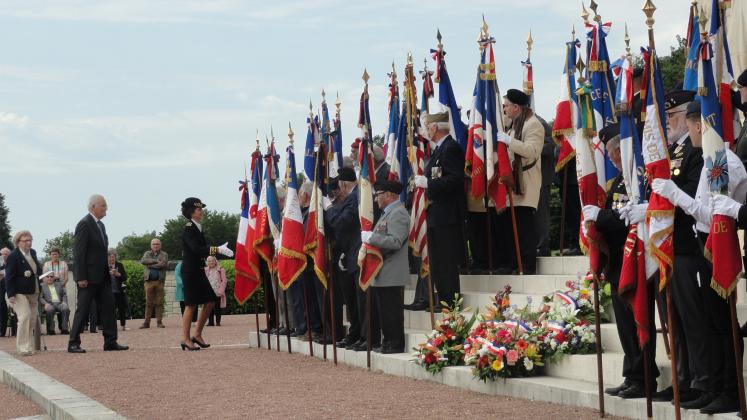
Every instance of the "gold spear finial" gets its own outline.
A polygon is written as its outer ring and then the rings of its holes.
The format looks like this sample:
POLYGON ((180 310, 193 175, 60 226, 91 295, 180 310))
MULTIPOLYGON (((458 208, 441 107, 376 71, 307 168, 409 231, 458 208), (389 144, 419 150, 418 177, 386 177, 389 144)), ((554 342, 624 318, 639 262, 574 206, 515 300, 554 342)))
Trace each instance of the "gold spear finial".
POLYGON ((256 133, 256 145, 258 151, 260 147, 260 138, 259 131, 257 128, 256 133))
POLYGON ((322 102, 326 102, 326 93, 324 89, 322 89, 321 94, 322 98, 322 102))
POLYGON ((293 145, 294 133, 291 126, 291 125, 290 121, 288 125, 289 129, 288 132, 289 142, 292 147, 293 145))
POLYGON ((630 50, 630 40, 627 22, 625 24, 625 32, 624 41, 626 45, 626 48, 627 56, 629 56, 631 55, 630 50))
POLYGON ((575 41, 576 37, 575 23, 574 25, 573 23, 572 28, 572 41, 575 41))
POLYGON ((412 52, 410 51, 407 56, 407 66, 413 66, 413 59, 412 52))
POLYGON ((528 37, 526 43, 527 45, 528 57, 531 53, 533 42, 532 34, 530 29, 528 37))
POLYGON ((309 114, 312 118, 313 116, 313 105, 311 100, 310 98, 309 107, 309 114))
POLYGON ((581 16, 586 24, 588 21, 589 14, 585 6, 582 1, 582 11, 581 16))
POLYGON ((647 17, 646 22, 647 27, 648 25, 649 45, 650 48, 655 48, 654 32, 653 27, 655 20, 653 17, 656 8, 652 1, 653 0, 647 0, 642 10, 647 17))
POLYGON ((274 137, 274 133, 272 125, 271 126, 271 130, 270 139, 271 137, 273 144, 275 139, 274 137))
POLYGON ((366 68, 364 68, 364 72, 362 78, 362 79, 366 85, 366 86, 368 85, 368 81, 370 77, 368 73, 366 68))
POLYGON ((439 50, 444 48, 443 47, 442 40, 442 36, 440 32, 440 29, 437 28, 437 36, 436 36, 438 43, 437 47, 439 50))
POLYGON ((579 73, 579 77, 578 82, 580 83, 584 83, 585 79, 583 75, 584 70, 586 67, 581 57, 579 57, 577 62, 576 64, 576 68, 579 73))
POLYGON ((337 115, 339 116, 340 113, 341 103, 339 96, 339 92, 337 92, 336 95, 336 100, 335 104, 336 110, 337 115))
POLYGON ((590 8, 594 13, 594 20, 597 22, 601 22, 601 16, 597 13, 598 5, 595 0, 591 0, 590 4, 590 8))
POLYGON ((482 20, 483 18, 483 23, 481 28, 484 38, 488 38, 489 36, 489 27, 485 19, 485 17, 483 13, 482 20))
MULTIPOLYGON (((709 19, 707 14, 705 8, 702 7, 701 10, 699 17, 699 24, 701 28, 701 34, 706 38, 710 29, 707 25, 709 19)), ((697 11, 697 6, 696 9, 697 11)))

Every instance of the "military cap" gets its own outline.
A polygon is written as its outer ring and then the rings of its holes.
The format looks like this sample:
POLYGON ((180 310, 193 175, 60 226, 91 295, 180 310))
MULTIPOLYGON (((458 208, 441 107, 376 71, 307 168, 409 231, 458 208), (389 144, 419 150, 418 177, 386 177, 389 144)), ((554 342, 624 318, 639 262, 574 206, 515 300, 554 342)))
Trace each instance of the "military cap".
POLYGON ((638 78, 643 76, 644 71, 642 67, 634 67, 632 75, 633 78, 638 78))
POLYGON ((376 192, 390 192, 398 195, 402 193, 403 188, 402 184, 396 180, 391 180, 383 179, 376 182, 374 187, 376 192))
POLYGON ((512 103, 521 106, 529 106, 530 99, 528 95, 522 91, 517 89, 509 89, 504 97, 512 103))
POLYGON ((352 168, 344 167, 339 169, 338 170, 338 175, 337 180, 340 181, 344 181, 355 182, 356 180, 356 176, 355 172, 352 168))
POLYGON ((426 124, 437 123, 448 123, 449 121, 449 114, 446 112, 442 112, 440 113, 430 113, 426 115, 426 124))
POLYGON ((737 80, 738 85, 741 87, 747 87, 747 69, 745 69, 739 76, 737 80))
POLYGON ((688 104, 686 115, 690 116, 694 114, 700 115, 701 113, 701 104, 699 100, 694 100, 688 104))
POLYGON ((600 130, 598 134, 600 140, 605 144, 610 140, 620 135, 620 127, 619 123, 615 123, 607 126, 600 130))
POLYGON ((200 199, 195 197, 187 197, 181 204, 182 208, 192 209, 197 208, 203 208, 208 207, 203 203, 202 203, 200 199))
POLYGON ((686 90, 673 90, 665 94, 665 110, 671 109, 683 104, 693 101, 695 96, 695 92, 686 90))

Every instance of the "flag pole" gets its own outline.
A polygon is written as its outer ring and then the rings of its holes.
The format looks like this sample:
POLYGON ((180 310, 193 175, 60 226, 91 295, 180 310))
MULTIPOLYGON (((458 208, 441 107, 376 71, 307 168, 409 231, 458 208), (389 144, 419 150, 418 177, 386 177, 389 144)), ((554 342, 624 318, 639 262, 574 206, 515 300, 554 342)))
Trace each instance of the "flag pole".
POLYGON ((309 300, 307 288, 307 285, 304 278, 302 278, 302 284, 304 296, 304 304, 305 316, 307 328, 307 335, 309 346, 309 355, 313 357, 314 356, 311 326, 311 322, 309 312, 309 300))
POLYGON ((283 290, 283 301, 284 305, 286 322, 287 326, 286 329, 286 333, 288 352, 290 354, 292 354, 291 344, 290 329, 289 314, 288 307, 287 294, 287 290, 283 290))
MULTIPOLYGON (((335 306, 334 292, 335 292, 334 282, 335 278, 334 273, 334 266, 332 260, 332 253, 330 241, 326 241, 326 253, 328 272, 328 291, 330 296, 329 300, 331 328, 333 361, 334 365, 337 366, 337 346, 335 306)), ((326 163, 325 167, 329 170, 330 164, 330 155, 326 148, 324 150, 324 158, 326 163)), ((327 137, 330 143, 334 141, 330 136, 330 128, 328 122, 325 128, 323 125, 322 130, 327 130, 327 137)), ((323 108, 326 110, 326 94, 323 88, 321 92, 323 108)), ((326 344, 327 338, 325 335, 324 340, 326 344)))
POLYGON ((735 289, 728 298, 729 302, 731 319, 732 334, 735 356, 738 392, 739 396, 740 417, 744 419, 747 418, 747 405, 745 400, 744 385, 742 351, 741 345, 742 338, 740 333, 737 318, 736 305, 737 295, 735 289))
MULTIPOLYGON (((568 182, 567 184, 568 173, 567 175, 568 170, 567 167, 568 163, 567 161, 563 168, 562 186, 561 203, 560 230, 559 247, 559 251, 560 257, 564 255, 565 218, 566 212, 567 194, 568 182)), ((571 41, 575 42, 576 39, 575 24, 572 29, 572 36, 571 41)))
MULTIPOLYGON (((675 325, 672 313, 675 309, 671 300, 671 282, 666 285, 665 297, 667 305, 667 324, 670 352, 670 360, 672 375, 673 402, 675 410, 675 420, 681 420, 681 415, 679 385, 677 365, 677 352, 674 339, 675 333, 675 325)), ((647 19, 645 21, 648 28, 649 48, 655 52, 655 42, 653 26, 655 22, 653 15, 656 10, 655 6, 651 0, 647 0, 642 9, 647 19)), ((658 59, 655 55, 651 59, 658 59)))

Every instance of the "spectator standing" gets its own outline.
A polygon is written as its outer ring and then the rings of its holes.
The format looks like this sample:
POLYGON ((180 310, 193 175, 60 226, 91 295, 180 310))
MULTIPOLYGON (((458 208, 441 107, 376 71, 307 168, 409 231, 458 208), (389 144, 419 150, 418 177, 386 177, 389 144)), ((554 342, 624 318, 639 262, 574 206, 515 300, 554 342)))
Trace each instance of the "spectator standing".
POLYGON ((38 308, 38 277, 41 271, 42 267, 37 258, 36 251, 31 248, 33 239, 31 233, 27 230, 23 230, 16 233, 13 238, 14 249, 7 258, 5 272, 6 292, 10 305, 18 316, 17 351, 24 356, 33 355, 33 332, 37 324, 38 308))
POLYGON ((4 337, 6 335, 10 313, 5 298, 5 267, 7 259, 11 251, 6 247, 1 249, 0 250, 0 337, 4 337))
POLYGON ((51 271, 55 283, 60 283, 63 287, 66 287, 68 279, 68 267, 65 261, 61 261, 60 258, 61 253, 59 247, 52 247, 49 252, 50 260, 44 263, 43 272, 44 273, 51 271))
POLYGON ((144 321, 140 328, 150 328, 150 324, 151 316, 155 314, 158 328, 166 328, 162 321, 163 313, 163 306, 165 279, 166 271, 168 264, 168 255, 161 250, 161 241, 157 238, 151 239, 150 250, 145 252, 140 262, 145 266, 144 273, 145 311, 144 321))
POLYGON ((212 255, 207 257, 206 262, 205 273, 216 296, 214 308, 209 316, 207 326, 220 326, 221 321, 222 309, 226 307, 226 300, 225 291, 227 282, 225 270, 218 263, 217 259, 212 255))
MULTIPOLYGON (((175 268, 175 300, 179 302, 181 315, 183 315, 185 310, 184 294, 183 289, 183 283, 181 274, 181 270, 182 262, 180 261, 175 268)), ((197 322, 197 312, 195 311, 192 317, 192 322, 197 322)))
POLYGON ((112 286, 112 291, 114 296, 115 306, 122 330, 123 331, 129 330, 126 326, 126 322, 129 312, 129 303, 126 291, 126 286, 127 276, 126 271, 122 263, 117 260, 118 254, 114 248, 109 248, 108 253, 108 258, 109 270, 112 286))
POLYGON ((60 314, 61 318, 59 325, 62 334, 69 334, 68 327, 69 313, 69 309, 66 292, 61 282, 56 282, 53 274, 45 277, 40 290, 39 303, 46 318, 46 323, 47 335, 55 335, 54 320, 56 314, 60 314))

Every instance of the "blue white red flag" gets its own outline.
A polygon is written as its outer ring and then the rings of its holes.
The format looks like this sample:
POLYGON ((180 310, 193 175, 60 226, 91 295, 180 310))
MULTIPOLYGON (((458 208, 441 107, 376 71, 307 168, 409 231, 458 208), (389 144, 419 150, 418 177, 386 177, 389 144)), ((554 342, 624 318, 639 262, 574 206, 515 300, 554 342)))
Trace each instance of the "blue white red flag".
POLYGON ((265 168, 263 180, 263 187, 261 191, 258 208, 257 226, 253 243, 254 248, 259 255, 264 259, 271 271, 275 269, 273 260, 275 255, 274 240, 280 237, 281 214, 279 206, 275 182, 278 177, 278 172, 277 165, 279 157, 275 154, 274 141, 268 149, 268 154, 264 156, 265 162, 265 168))
MULTIPOLYGON (((719 7, 725 3, 717 0, 712 0, 712 5, 710 23, 711 23, 709 36, 712 47, 713 57, 712 63, 714 80, 718 90, 718 97, 721 108, 721 122, 723 134, 723 140, 727 142, 731 145, 734 141, 734 121, 735 117, 731 99, 731 86, 734 81, 732 65, 728 42, 723 9, 719 7)), ((701 60, 706 59, 701 55, 701 60)))
POLYGON ((460 112, 455 97, 446 66, 444 58, 445 53, 442 48, 431 51, 436 62, 436 76, 435 81, 439 86, 439 102, 442 106, 449 114, 450 130, 450 134, 457 142, 464 152, 467 148, 467 129, 461 118, 460 112))
POLYGON ((388 113, 388 125, 384 150, 386 154, 386 161, 390 166, 391 172, 396 174, 395 170, 392 166, 395 159, 397 145, 396 145, 400 119, 399 104, 400 101, 398 83, 394 68, 390 74, 389 94, 388 113))
POLYGON ((575 40, 566 43, 566 53, 561 80, 560 96, 557 105, 552 134, 559 146, 559 150, 555 168, 556 172, 561 171, 569 161, 575 157, 575 142, 576 122, 578 114, 578 101, 576 95, 576 86, 575 73, 576 67, 577 51, 579 44, 579 40, 575 40))
POLYGON ((287 149, 286 172, 285 183, 287 189, 284 210, 280 243, 281 247, 278 253, 277 260, 278 282, 285 291, 306 268, 307 257, 304 251, 304 230, 303 219, 298 194, 298 184, 295 166, 295 153, 291 144, 287 149))
POLYGON ((697 7, 697 3, 691 6, 686 42, 687 58, 685 65, 683 85, 683 89, 695 92, 697 92, 698 86, 698 55, 700 48, 699 18, 697 7))
MULTIPOLYGON (((721 114, 722 109, 718 99, 712 64, 713 54, 709 42, 704 42, 701 46, 700 56, 698 99, 701 103, 702 149, 710 194, 729 195, 728 146, 724 138, 721 114)), ((709 234, 705 247, 705 255, 712 263, 713 268, 711 286, 721 297, 726 298, 733 292, 742 268, 742 262, 735 218, 722 214, 713 214, 709 234)))
MULTIPOLYGON (((259 276, 259 258, 252 246, 252 242, 254 234, 254 226, 256 223, 256 201, 254 205, 254 217, 250 225, 250 210, 252 205, 250 197, 252 188, 247 179, 240 183, 241 199, 241 212, 240 221, 236 244, 236 253, 234 262, 235 276, 234 296, 240 305, 245 303, 253 294, 260 285, 259 276)), ((255 164, 255 159, 262 158, 253 153, 251 166, 253 172, 255 164)))
POLYGON ((320 282, 326 290, 327 286, 327 279, 328 267, 325 232, 324 227, 324 212, 323 199, 327 193, 327 174, 326 159, 322 158, 326 153, 323 142, 319 144, 312 158, 315 163, 315 167, 309 172, 307 169, 307 176, 313 184, 312 194, 311 196, 304 239, 304 251, 308 256, 312 258, 314 265, 314 270, 320 282))

